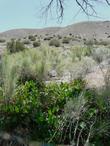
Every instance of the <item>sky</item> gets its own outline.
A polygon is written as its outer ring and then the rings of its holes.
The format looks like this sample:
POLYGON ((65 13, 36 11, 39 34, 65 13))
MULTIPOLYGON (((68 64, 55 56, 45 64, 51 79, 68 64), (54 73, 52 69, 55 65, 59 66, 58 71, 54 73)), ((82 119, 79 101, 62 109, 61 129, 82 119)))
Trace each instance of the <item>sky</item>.
POLYGON ((55 26, 64 26, 71 25, 71 24, 83 21, 92 21, 101 20, 107 21, 105 20, 110 20, 110 7, 105 5, 99 4, 95 5, 95 8, 97 12, 99 17, 95 18, 96 17, 90 17, 88 18, 85 14, 81 12, 77 15, 78 10, 79 12, 79 7, 76 5, 75 0, 64 0, 66 1, 65 4, 64 18, 63 18, 62 22, 58 22, 56 18, 54 6, 53 5, 52 11, 53 13, 47 17, 47 15, 42 16, 42 8, 47 4, 49 0, 0 0, 0 32, 1 32, 12 29, 23 28, 41 28, 55 26))

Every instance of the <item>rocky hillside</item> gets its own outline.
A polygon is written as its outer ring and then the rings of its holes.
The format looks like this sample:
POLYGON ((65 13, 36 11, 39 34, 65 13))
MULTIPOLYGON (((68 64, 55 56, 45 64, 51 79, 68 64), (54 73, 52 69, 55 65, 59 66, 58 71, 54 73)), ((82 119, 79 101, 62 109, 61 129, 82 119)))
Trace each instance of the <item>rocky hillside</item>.
POLYGON ((40 29, 17 29, 11 30, 4 32, 0 33, 0 37, 5 38, 19 38, 24 37, 28 35, 41 35, 43 36, 47 34, 50 35, 59 35, 64 36, 70 34, 77 36, 79 36, 83 38, 89 39, 93 38, 100 39, 108 39, 106 40, 110 39, 110 21, 89 21, 87 22, 83 22, 74 24, 69 26, 64 27, 60 28, 62 27, 55 27, 40 29))

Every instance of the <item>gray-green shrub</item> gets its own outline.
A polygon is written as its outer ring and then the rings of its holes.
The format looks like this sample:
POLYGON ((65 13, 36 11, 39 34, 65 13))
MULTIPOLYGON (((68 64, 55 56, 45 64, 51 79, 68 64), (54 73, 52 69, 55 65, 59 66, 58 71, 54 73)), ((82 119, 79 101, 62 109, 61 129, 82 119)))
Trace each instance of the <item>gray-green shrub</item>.
POLYGON ((41 43, 40 41, 36 41, 34 42, 33 43, 33 47, 38 47, 42 44, 41 43))
POLYGON ((70 38, 68 37, 64 37, 62 41, 62 43, 67 44, 69 44, 70 40, 70 38))
POLYGON ((0 43, 5 43, 7 41, 4 39, 0 39, 0 43))
POLYGON ((51 41, 50 39, 49 46, 51 46, 60 47, 60 43, 58 39, 52 39, 51 41))

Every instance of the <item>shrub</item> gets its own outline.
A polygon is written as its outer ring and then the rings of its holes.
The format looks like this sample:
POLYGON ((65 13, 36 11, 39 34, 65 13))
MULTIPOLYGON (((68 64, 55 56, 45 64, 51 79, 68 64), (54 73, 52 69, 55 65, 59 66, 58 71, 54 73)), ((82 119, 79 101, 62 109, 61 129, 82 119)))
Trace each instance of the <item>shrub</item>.
POLYGON ((58 35, 58 37, 57 35, 58 39, 62 39, 62 36, 58 35))
POLYGON ((59 40, 55 39, 52 39, 49 43, 50 46, 60 47, 60 44, 59 40))
POLYGON ((70 40, 70 38, 68 37, 64 37, 62 41, 62 43, 67 44, 69 44, 70 40))
POLYGON ((28 38, 29 40, 34 41, 36 40, 36 37, 32 35, 29 35, 28 38))
POLYGON ((0 43, 3 43, 7 41, 4 39, 0 39, 0 43))
POLYGON ((36 34, 33 36, 38 37, 38 35, 36 34))
POLYGON ((103 40, 99 42, 98 45, 101 45, 106 46, 110 44, 110 42, 109 41, 105 41, 103 40))
POLYGON ((48 41, 52 39, 54 37, 49 36, 51 37, 45 37, 44 40, 48 41))
POLYGON ((18 40, 17 41, 13 39, 11 41, 7 43, 7 49, 10 53, 14 53, 25 50, 25 47, 23 43, 18 40))
POLYGON ((27 45, 31 43, 30 42, 29 40, 24 40, 23 43, 27 45))
POLYGON ((55 131, 56 130, 61 118, 64 109, 64 105, 65 105, 67 100, 77 97, 81 93, 85 86, 85 82, 81 80, 77 80, 70 84, 66 83, 57 85, 59 84, 50 84, 46 85, 41 82, 29 81, 22 84, 17 87, 15 94, 12 99, 10 99, 7 105, 7 107, 3 102, 2 106, 0 103, 0 106, 2 113, 8 113, 8 117, 7 118, 7 114, 2 114, 0 117, 0 127, 5 129, 6 130, 14 130, 18 127, 27 128, 29 133, 31 136, 31 138, 35 138, 36 140, 40 140, 47 141, 51 138, 52 138, 55 131))
POLYGON ((88 46, 93 46, 95 44, 94 40, 84 40, 84 44, 88 46))
POLYGON ((41 45, 40 41, 37 41, 33 42, 33 47, 39 47, 41 45))

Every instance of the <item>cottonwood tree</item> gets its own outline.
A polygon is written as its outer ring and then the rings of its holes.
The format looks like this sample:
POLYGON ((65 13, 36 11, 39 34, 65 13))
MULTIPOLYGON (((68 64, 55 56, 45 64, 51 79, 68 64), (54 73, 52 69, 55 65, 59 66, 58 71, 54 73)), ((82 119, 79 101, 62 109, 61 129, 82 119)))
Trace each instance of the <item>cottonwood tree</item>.
MULTIPOLYGON (((110 0, 74 0, 72 1, 76 3, 80 10, 81 10, 88 16, 97 16, 97 13, 95 7, 96 3, 98 5, 100 3, 105 4, 110 6, 110 0)), ((64 15, 64 9, 66 8, 65 6, 65 2, 68 2, 69 4, 70 0, 48 0, 47 4, 45 8, 45 12, 43 13, 48 13, 49 10, 53 11, 53 8, 56 9, 57 15, 59 20, 60 18, 62 19, 64 15), (51 6, 56 5, 53 7, 51 6)), ((73 9, 74 7, 74 3, 73 4, 73 9)))

